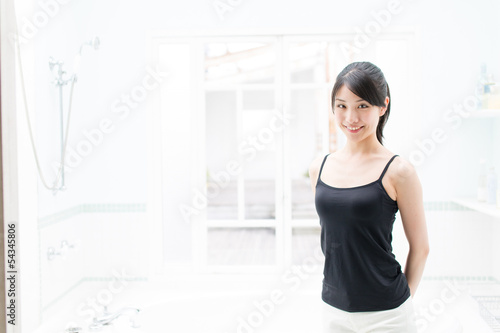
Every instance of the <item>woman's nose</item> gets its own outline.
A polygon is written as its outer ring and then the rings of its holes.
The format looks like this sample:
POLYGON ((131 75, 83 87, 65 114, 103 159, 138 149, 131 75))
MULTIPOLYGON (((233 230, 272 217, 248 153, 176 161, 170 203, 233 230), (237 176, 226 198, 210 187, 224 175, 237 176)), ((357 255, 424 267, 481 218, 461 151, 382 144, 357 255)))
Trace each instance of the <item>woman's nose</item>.
POLYGON ((358 122, 358 117, 357 113, 353 110, 349 108, 347 111, 346 116, 346 121, 351 124, 354 124, 358 122))

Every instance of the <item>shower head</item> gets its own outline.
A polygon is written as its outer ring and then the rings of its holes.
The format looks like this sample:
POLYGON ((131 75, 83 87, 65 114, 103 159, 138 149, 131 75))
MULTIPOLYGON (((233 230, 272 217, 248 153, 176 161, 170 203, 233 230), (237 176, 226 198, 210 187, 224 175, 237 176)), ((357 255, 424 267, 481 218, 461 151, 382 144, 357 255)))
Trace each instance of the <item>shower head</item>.
POLYGON ((88 41, 83 43, 80 48, 79 55, 81 55, 84 47, 87 45, 91 47, 95 50, 98 50, 100 45, 100 40, 97 36, 92 39, 88 41))
POLYGON ((89 46, 93 48, 94 50, 98 50, 100 45, 100 40, 97 36, 92 39, 88 41, 83 43, 80 48, 79 53, 76 55, 74 63, 74 70, 75 76, 79 69, 82 53, 83 50, 85 46, 89 46))
POLYGON ((90 41, 90 45, 96 50, 99 48, 100 44, 100 40, 97 36, 95 37, 94 38, 94 39, 90 41))

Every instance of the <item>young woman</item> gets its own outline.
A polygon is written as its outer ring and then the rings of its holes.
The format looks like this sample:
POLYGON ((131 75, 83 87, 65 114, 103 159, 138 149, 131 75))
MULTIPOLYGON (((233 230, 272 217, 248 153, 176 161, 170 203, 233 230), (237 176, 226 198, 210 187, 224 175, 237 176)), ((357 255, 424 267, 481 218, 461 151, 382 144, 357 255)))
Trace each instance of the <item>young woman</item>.
POLYGON ((338 75, 332 91, 332 107, 336 122, 347 138, 347 145, 335 152, 318 158, 311 162, 309 172, 315 197, 315 203, 321 226, 321 245, 325 258, 322 298, 325 303, 324 317, 324 332, 371 332, 396 333, 416 332, 412 300, 422 276, 429 249, 427 231, 423 207, 422 188, 414 168, 409 162, 388 150, 382 145, 383 129, 390 112, 390 98, 389 87, 381 70, 370 62, 356 62, 349 65, 338 75), (399 209, 409 247, 409 251, 403 274, 400 265, 392 252, 392 232, 395 215, 399 209))

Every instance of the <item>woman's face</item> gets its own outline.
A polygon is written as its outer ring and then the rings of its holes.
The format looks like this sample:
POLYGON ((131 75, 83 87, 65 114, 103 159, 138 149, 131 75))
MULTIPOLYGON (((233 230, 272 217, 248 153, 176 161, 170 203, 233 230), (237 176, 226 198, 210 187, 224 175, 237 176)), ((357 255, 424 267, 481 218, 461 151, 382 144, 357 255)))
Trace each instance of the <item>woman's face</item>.
MULTIPOLYGON (((364 140, 372 136, 376 136, 376 129, 379 121, 379 117, 385 113, 386 108, 372 105, 353 93, 344 85, 338 90, 338 91, 335 97, 334 106, 334 111, 335 119, 337 123, 346 136, 348 140, 359 142, 364 140)), ((387 96, 386 101, 386 106, 389 100, 387 96)))

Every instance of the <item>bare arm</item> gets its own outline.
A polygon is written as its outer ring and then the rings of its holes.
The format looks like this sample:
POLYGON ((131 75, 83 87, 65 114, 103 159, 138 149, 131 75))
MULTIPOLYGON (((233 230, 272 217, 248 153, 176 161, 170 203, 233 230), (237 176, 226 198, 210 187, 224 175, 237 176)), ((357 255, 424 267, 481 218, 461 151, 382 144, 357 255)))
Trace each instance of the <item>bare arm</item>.
POLYGON ((429 244, 423 204, 423 197, 422 188, 416 172, 414 168, 409 162, 399 158, 397 164, 395 186, 397 197, 397 201, 401 216, 404 230, 409 244, 409 252, 404 270, 409 286, 412 297, 414 296, 422 276, 429 251, 429 244))
POLYGON ((316 158, 310 163, 309 168, 309 176, 313 193, 313 199, 314 197, 316 184, 318 180, 319 171, 323 158, 322 156, 316 158))

